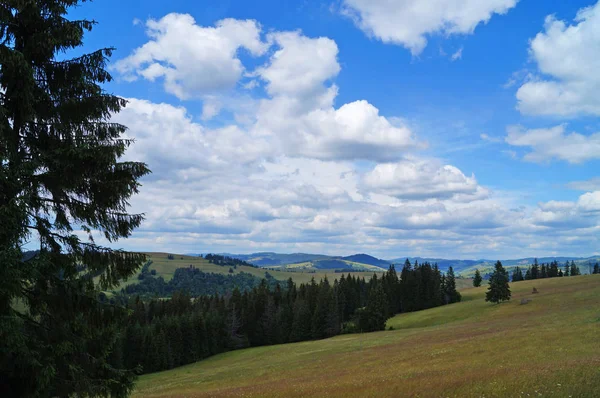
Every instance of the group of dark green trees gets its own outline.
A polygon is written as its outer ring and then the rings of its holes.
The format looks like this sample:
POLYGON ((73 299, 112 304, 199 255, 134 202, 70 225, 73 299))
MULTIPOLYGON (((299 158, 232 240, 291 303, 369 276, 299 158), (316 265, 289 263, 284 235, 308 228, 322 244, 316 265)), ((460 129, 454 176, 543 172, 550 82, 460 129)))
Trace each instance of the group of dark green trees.
MULTIPOLYGON (((180 268, 176 269, 172 278, 166 282, 162 276, 153 275, 152 271, 139 274, 144 277, 137 283, 128 285, 122 289, 122 293, 129 296, 139 295, 144 299, 156 297, 169 297, 178 291, 184 291, 195 297, 202 295, 226 294, 231 292, 236 288, 243 292, 258 286, 262 279, 246 272, 230 273, 226 275, 222 274, 204 272, 197 268, 191 266, 186 268, 180 268)), ((265 278, 268 284, 272 287, 278 282, 267 272, 265 272, 265 278)))
MULTIPOLYGON (((566 261, 563 272, 556 260, 549 263, 544 263, 540 265, 536 258, 534 264, 528 267, 524 276, 520 267, 515 268, 512 275, 512 281, 515 282, 519 281, 568 276, 575 276, 582 275, 579 268, 574 261, 566 261)), ((504 301, 510 300, 511 294, 509 286, 509 274, 500 261, 495 264, 494 270, 489 279, 489 286, 486 295, 486 301, 497 303, 504 301)), ((473 282, 474 286, 480 286, 482 281, 481 273, 477 269, 475 275, 473 282)), ((592 270, 594 274, 600 274, 600 266, 597 262, 592 270)))
MULTIPOLYGON (((576 276, 581 275, 580 268, 576 265, 574 261, 567 261, 562 268, 556 260, 549 263, 545 263, 539 264, 537 259, 535 259, 533 264, 527 267, 524 274, 522 267, 516 267, 512 273, 512 282, 527 280, 568 276, 576 276)), ((479 270, 476 269, 473 281, 473 286, 478 287, 482 285, 483 278, 479 270)), ((592 274, 600 274, 600 266, 597 262, 593 268, 592 274)))
POLYGON ((485 300, 490 302, 497 303, 510 300, 511 296, 511 293, 509 285, 509 276, 507 270, 505 269, 500 261, 497 261, 495 265, 494 270, 489 279, 489 285, 485 300))
POLYGON ((132 297, 126 305, 132 310, 127 326, 113 349, 111 358, 113 367, 132 369, 140 366, 143 372, 154 372, 193 362, 221 352, 240 348, 326 338, 342 333, 365 332, 383 330, 387 319, 396 313, 415 311, 460 301, 460 295, 456 290, 454 275, 452 269, 445 275, 428 263, 413 265, 407 260, 399 276, 393 266, 381 276, 374 275, 369 281, 351 274, 343 275, 332 283, 328 279, 297 285, 290 279, 286 284, 270 286, 264 278, 258 287, 243 292, 236 288, 231 294, 194 297, 184 290, 175 292, 170 300, 146 300, 132 297))
MULTIPOLYGON (((568 276, 576 276, 581 275, 581 271, 574 261, 567 261, 563 267, 560 267, 556 260, 549 263, 542 263, 541 266, 535 258, 534 263, 526 269, 525 273, 523 275, 523 270, 519 267, 515 268, 512 275, 512 280, 513 282, 525 280, 532 280, 546 278, 550 278, 568 276)), ((598 267, 597 263, 594 269, 598 267)))

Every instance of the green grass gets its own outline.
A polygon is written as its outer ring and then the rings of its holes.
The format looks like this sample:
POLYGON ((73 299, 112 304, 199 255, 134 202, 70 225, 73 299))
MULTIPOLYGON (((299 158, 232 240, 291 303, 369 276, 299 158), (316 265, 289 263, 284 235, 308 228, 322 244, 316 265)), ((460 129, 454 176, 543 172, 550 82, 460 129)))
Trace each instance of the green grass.
POLYGON ((387 322, 397 330, 358 335, 344 335, 325 340, 240 350, 216 356, 197 363, 169 371, 142 376, 133 397, 228 397, 233 396, 256 397, 401 397, 597 397, 600 391, 600 275, 518 282, 512 285, 513 298, 510 302, 497 305, 484 302, 485 287, 462 290, 464 302, 429 310, 396 316, 387 322), (520 305, 521 298, 533 299, 529 304, 520 305), (531 294, 533 286, 539 290, 539 294, 531 294))
MULTIPOLYGON (((319 263, 318 259, 317 261, 309 261, 289 264, 277 266, 269 267, 268 268, 278 269, 288 271, 309 271, 324 272, 314 265, 319 263)), ((355 262, 347 260, 335 259, 338 261, 346 264, 354 271, 362 271, 371 273, 376 272, 380 273, 388 270, 369 264, 355 262)))
MULTIPOLYGON (((162 276, 167 281, 172 279, 174 273, 177 268, 188 267, 192 265, 202 271, 228 275, 230 267, 212 264, 203 258, 192 256, 180 255, 174 254, 174 260, 168 260, 168 253, 162 253, 150 252, 146 254, 153 262, 149 268, 151 270, 156 270, 158 276, 162 276)), ((287 280, 291 277, 297 284, 309 282, 314 277, 317 282, 327 276, 331 283, 335 279, 340 277, 342 274, 329 271, 304 272, 300 269, 280 271, 244 266, 239 266, 234 270, 234 274, 245 272, 261 278, 265 278, 265 272, 269 272, 274 278, 283 281, 287 280)), ((372 276, 373 271, 354 273, 358 276, 368 279, 372 276)), ((137 274, 131 278, 119 287, 138 282, 137 274)))

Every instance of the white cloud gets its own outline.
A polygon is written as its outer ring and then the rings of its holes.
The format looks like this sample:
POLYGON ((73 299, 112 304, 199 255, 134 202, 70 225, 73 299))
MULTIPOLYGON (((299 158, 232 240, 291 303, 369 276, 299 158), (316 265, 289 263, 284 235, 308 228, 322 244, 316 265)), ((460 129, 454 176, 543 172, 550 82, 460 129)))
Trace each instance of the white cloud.
POLYGON ((580 209, 585 212, 600 212, 600 191, 596 191, 594 192, 589 192, 582 195, 579 197, 577 204, 580 209))
MULTIPOLYGON (((522 254, 535 244, 555 248, 555 242, 581 252, 598 231, 597 194, 582 195, 578 201, 564 204, 550 202, 531 209, 517 206, 509 196, 490 192, 468 174, 440 159, 408 157, 424 147, 403 118, 382 116, 376 106, 362 99, 335 105, 338 89, 334 81, 340 70, 337 45, 332 39, 307 37, 298 32, 272 32, 267 37, 269 49, 267 61, 252 72, 247 71, 230 47, 224 46, 216 59, 239 63, 241 74, 229 82, 238 89, 225 94, 213 94, 205 90, 195 90, 181 73, 180 88, 203 99, 202 115, 194 119, 185 107, 134 99, 113 119, 130 127, 126 135, 137 140, 127 153, 127 159, 146 161, 154 173, 144 179, 141 194, 132 198, 133 211, 146 213, 147 221, 125 244, 128 248, 182 252, 223 251, 311 251, 338 254, 365 251, 383 257, 409 254, 472 257, 504 252, 504 257, 522 254), (538 232, 544 231, 545 237, 561 237, 571 227, 577 227, 577 240, 541 239, 538 232), (264 82, 266 96, 255 98, 263 91, 243 89, 247 78, 252 82, 264 82), (221 108, 234 116, 232 122, 214 118, 221 108)), ((166 61, 152 60, 130 71, 140 76, 159 77, 161 69, 147 70, 151 62, 173 69, 166 61)), ((183 26, 224 36, 215 41, 230 40, 230 31, 219 28, 201 28, 188 20, 183 26)), ((514 137, 520 144, 539 150, 541 140, 523 137, 527 132, 514 137)), ((209 55, 193 53, 199 47, 189 47, 193 52, 185 56, 195 60, 209 55)), ((557 135, 571 139, 564 131, 557 135)), ((482 134, 481 139, 494 139, 482 134)))
POLYGON ((337 61, 338 47, 334 41, 326 37, 314 38, 309 38, 298 32, 280 32, 269 35, 269 39, 277 44, 278 49, 272 56, 267 66, 258 69, 256 73, 264 80, 268 82, 267 90, 272 96, 283 95, 302 97, 315 94, 315 90, 321 90, 324 82, 336 76, 341 69, 337 61))
POLYGON ((532 224, 547 227, 552 227, 559 230, 572 231, 571 236, 578 236, 576 229, 585 228, 596 228, 600 227, 600 190, 583 194, 575 202, 563 201, 562 202, 552 201, 545 203, 540 203, 537 209, 532 213, 531 220, 532 224))
POLYGON ((451 57, 451 61, 456 61, 462 59, 463 48, 461 46, 461 48, 454 53, 453 53, 451 57))
POLYGON ((584 114, 600 115, 600 98, 597 94, 600 90, 600 59, 597 55, 600 50, 600 2, 595 5, 580 9, 572 25, 551 15, 546 18, 543 32, 538 33, 530 44, 530 56, 537 64, 540 75, 548 77, 539 77, 522 85, 517 92, 518 108, 524 114, 572 117, 584 114))
POLYGON ((471 34, 480 23, 487 23, 494 14, 504 14, 516 5, 519 0, 399 0, 395 1, 383 0, 344 0, 344 7, 341 11, 355 20, 356 25, 368 34, 377 38, 386 43, 398 44, 410 49, 413 55, 419 55, 427 45, 427 36, 435 34, 451 35, 456 34, 471 34))
POLYGON ((267 65, 258 69, 257 74, 267 82, 267 90, 272 98, 263 100, 257 115, 256 132, 279 137, 284 152, 291 156, 310 157, 325 160, 341 159, 348 160, 354 159, 387 160, 398 159, 408 150, 424 146, 418 142, 409 128, 403 125, 393 124, 386 118, 380 115, 377 108, 365 100, 360 100, 345 104, 336 109, 333 105, 334 100, 337 95, 337 86, 329 82, 341 71, 337 60, 338 48, 333 40, 325 38, 308 38, 297 32, 286 32, 269 35, 279 48, 272 56, 267 65))
POLYGON ((263 55, 269 46, 260 39, 261 27, 255 20, 245 20, 225 19, 217 22, 215 27, 204 27, 197 25, 193 17, 187 14, 171 13, 158 20, 149 19, 146 23, 147 33, 151 40, 135 50, 132 54, 116 63, 114 67, 128 79, 132 80, 140 76, 151 82, 163 77, 165 90, 181 99, 195 97, 233 87, 241 77, 245 69, 238 57, 238 52, 242 47, 255 56, 263 55))
POLYGON ((380 193, 400 199, 417 199, 437 198, 442 199, 451 198, 461 195, 464 200, 484 199, 489 192, 479 186, 474 176, 467 177, 458 169, 451 165, 442 165, 435 159, 420 160, 406 160, 396 163, 379 164, 371 171, 366 174, 363 181, 363 187, 370 192, 380 193))
POLYGON ((521 126, 512 126, 508 127, 508 134, 505 140, 509 144, 514 146, 529 147, 533 150, 525 155, 524 160, 540 163, 544 162, 548 162, 555 159, 562 160, 572 163, 582 163, 589 160, 600 158, 600 132, 587 136, 575 132, 568 134, 566 132, 566 125, 559 125, 551 128, 544 128, 527 130, 521 126))

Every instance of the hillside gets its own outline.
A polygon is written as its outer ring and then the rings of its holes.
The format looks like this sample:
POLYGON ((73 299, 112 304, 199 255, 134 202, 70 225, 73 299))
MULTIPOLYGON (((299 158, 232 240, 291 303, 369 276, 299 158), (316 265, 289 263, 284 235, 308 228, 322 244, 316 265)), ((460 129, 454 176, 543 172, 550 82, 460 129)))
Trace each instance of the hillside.
POLYGON ((280 397, 328 396, 333 397, 361 396, 482 397, 530 396, 559 397, 593 397, 600 388, 600 346, 598 342, 598 328, 600 324, 600 275, 518 282, 511 285, 514 299, 498 306, 483 301, 485 287, 463 290, 464 302, 419 312, 398 315, 387 322, 397 330, 358 335, 344 335, 325 340, 247 349, 219 355, 197 363, 169 371, 142 376, 138 383, 133 397, 227 397, 231 396, 280 397), (520 306, 521 298, 531 298, 532 302, 520 306), (539 289, 539 294, 531 295, 532 287, 539 289))
POLYGON ((382 268, 386 270, 389 268, 390 262, 376 258, 372 256, 365 254, 356 254, 346 257, 342 257, 342 260, 350 261, 355 263, 366 264, 382 268))
MULTIPOLYGON (((573 260, 580 269, 582 274, 590 274, 594 263, 600 262, 600 257, 596 256, 591 257, 574 259, 566 257, 560 257, 552 258, 550 257, 538 258, 538 264, 549 263, 555 260, 559 262, 559 267, 563 267, 566 261, 569 261, 573 260)), ((473 277, 477 268, 483 276, 492 272, 493 272, 495 261, 482 260, 482 261, 465 268, 459 268, 460 275, 467 277, 473 277)), ((524 258, 526 259, 510 260, 503 260, 502 263, 506 270, 511 274, 514 269, 518 266, 524 270, 534 262, 535 258, 524 258)))
POLYGON ((265 267, 278 266, 297 263, 310 262, 314 260, 321 260, 330 258, 329 256, 318 254, 297 253, 287 254, 282 254, 270 252, 260 252, 247 255, 239 254, 224 254, 224 255, 246 261, 254 265, 261 267, 265 267))
MULTIPOLYGON (((356 254, 348 256, 331 256, 319 254, 310 254, 302 253, 284 254, 269 252, 262 252, 245 255, 233 254, 225 254, 231 257, 246 261, 260 267, 284 270, 301 269, 305 271, 312 270, 378 270, 375 267, 387 270, 390 264, 397 264, 397 269, 405 262, 406 257, 400 257, 386 260, 377 258, 367 254, 356 254)), ((417 257, 408 257, 412 264, 416 261, 420 263, 427 262, 437 265, 445 273, 451 265, 456 273, 466 277, 472 277, 478 268, 484 275, 492 270, 496 260, 487 259, 469 260, 417 257)), ((589 273, 589 266, 600 260, 600 256, 593 256, 589 257, 538 257, 538 263, 548 263, 555 260, 562 266, 567 261, 574 261, 580 268, 583 274, 589 273)), ((504 265, 511 273, 515 266, 526 267, 534 262, 534 257, 515 259, 500 259, 504 265)))
MULTIPOLYGON (((179 268, 192 266, 199 269, 204 272, 222 274, 228 275, 230 267, 213 264, 203 258, 196 256, 173 254, 173 259, 168 259, 169 253, 146 252, 149 260, 153 260, 148 270, 156 270, 157 276, 161 276, 167 281, 171 279, 176 269, 179 268)), ((297 283, 305 283, 310 281, 313 277, 318 281, 326 276, 332 281, 341 275, 329 270, 309 272, 303 269, 267 270, 260 268, 245 266, 238 266, 233 270, 233 274, 237 274, 241 272, 245 272, 260 278, 265 278, 265 271, 278 280, 284 281, 291 277, 297 283)), ((123 286, 138 282, 137 275, 120 285, 123 286)), ((371 271, 360 274, 366 278, 370 278, 373 272, 371 271)))

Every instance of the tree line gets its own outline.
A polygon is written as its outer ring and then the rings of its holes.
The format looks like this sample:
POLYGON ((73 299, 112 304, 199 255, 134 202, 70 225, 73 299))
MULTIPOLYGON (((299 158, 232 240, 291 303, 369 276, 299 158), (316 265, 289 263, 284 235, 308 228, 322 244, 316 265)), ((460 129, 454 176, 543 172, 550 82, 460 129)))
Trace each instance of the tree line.
POLYGON ((308 283, 297 285, 290 279, 282 285, 278 283, 271 287, 264 278, 258 286, 244 292, 237 288, 229 295, 216 294, 194 297, 185 290, 175 292, 170 300, 130 298, 126 305, 131 311, 127 324, 112 350, 110 363, 117 368, 135 369, 144 373, 168 369, 197 361, 222 352, 242 348, 326 338, 343 333, 368 332, 384 329, 387 319, 397 313, 415 311, 460 301, 461 295, 457 292, 452 268, 444 276, 436 265, 412 263, 407 260, 399 276, 393 265, 381 276, 374 275, 369 281, 351 274, 343 275, 332 283, 326 278, 317 283, 314 278, 308 283))
MULTIPOLYGON (((171 297, 176 291, 184 291, 188 293, 193 297, 204 295, 225 294, 232 292, 237 287, 242 293, 260 285, 262 279, 246 272, 240 272, 236 274, 231 273, 226 275, 214 273, 207 273, 202 271, 197 268, 191 266, 187 268, 180 268, 176 269, 171 280, 165 281, 163 277, 152 274, 153 270, 149 272, 143 272, 139 275, 144 276, 138 283, 129 285, 123 288, 120 292, 126 295, 139 295, 143 298, 160 297, 160 298, 171 297)), ((267 272, 265 272, 265 279, 272 288, 278 282, 267 272)))
MULTIPOLYGON (((211 263, 216 265, 225 266, 237 267, 238 266, 245 266, 250 267, 259 268, 253 264, 247 262, 239 259, 221 255, 213 254, 208 253, 203 258, 207 260, 211 263)), ((200 255, 201 258, 204 256, 200 255)))
MULTIPOLYGON (((562 268, 556 260, 551 262, 539 264, 537 259, 535 259, 533 264, 527 267, 523 273, 524 268, 518 267, 518 266, 513 269, 511 280, 514 282, 526 280, 530 280, 568 276, 576 276, 581 275, 581 271, 574 261, 567 261, 562 268)), ((481 286, 483 278, 479 270, 476 269, 473 281, 473 286, 477 287, 481 286)), ((597 262, 593 267, 592 274, 600 274, 600 266, 597 262)))
POLYGON ((525 280, 530 280, 568 276, 576 276, 581 275, 580 268, 576 265, 574 261, 566 261, 565 265, 561 268, 556 260, 549 263, 545 263, 539 264, 536 258, 533 265, 528 266, 524 273, 520 267, 516 267, 513 271, 512 276, 512 281, 515 282, 525 280))

